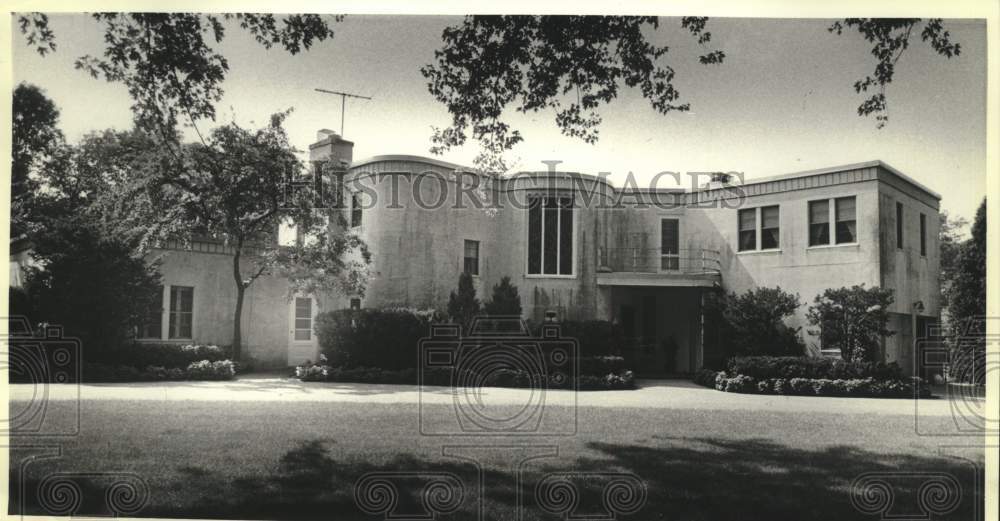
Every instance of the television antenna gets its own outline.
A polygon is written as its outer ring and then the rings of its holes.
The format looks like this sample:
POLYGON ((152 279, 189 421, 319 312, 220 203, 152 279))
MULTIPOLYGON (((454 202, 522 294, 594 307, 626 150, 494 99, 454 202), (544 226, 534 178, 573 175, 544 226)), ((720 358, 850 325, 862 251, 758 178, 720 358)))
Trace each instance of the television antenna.
POLYGON ((348 97, 366 100, 370 100, 373 98, 356 94, 329 90, 319 88, 315 88, 315 91, 341 96, 342 102, 341 121, 340 136, 344 137, 344 123, 346 107, 346 100, 348 97))

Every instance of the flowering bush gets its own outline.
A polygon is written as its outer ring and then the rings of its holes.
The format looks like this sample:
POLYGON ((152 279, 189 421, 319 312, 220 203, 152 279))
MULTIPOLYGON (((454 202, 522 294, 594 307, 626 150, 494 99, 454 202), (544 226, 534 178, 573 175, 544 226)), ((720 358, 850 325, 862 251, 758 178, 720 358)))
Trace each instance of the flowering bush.
POLYGON ((185 375, 188 379, 197 380, 226 380, 234 378, 236 373, 234 363, 230 360, 224 360, 212 362, 208 360, 202 360, 197 362, 193 362, 186 368, 185 375))
POLYGON ((86 363, 83 367, 83 376, 85 381, 94 382, 122 382, 155 381, 206 380, 228 380, 236 377, 235 364, 229 360, 214 361, 202 360, 189 364, 187 368, 156 366, 150 365, 142 369, 122 364, 115 365, 95 363, 86 363))

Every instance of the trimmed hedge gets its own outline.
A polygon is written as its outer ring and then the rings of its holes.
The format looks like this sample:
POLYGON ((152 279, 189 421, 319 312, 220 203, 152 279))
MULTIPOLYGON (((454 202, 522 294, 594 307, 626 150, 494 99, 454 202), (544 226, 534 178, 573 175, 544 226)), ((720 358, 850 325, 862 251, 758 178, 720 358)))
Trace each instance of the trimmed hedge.
POLYGON ((236 364, 230 360, 210 361, 206 359, 188 364, 187 368, 156 366, 147 366, 143 369, 121 364, 115 365, 95 363, 86 363, 83 367, 83 380, 89 382, 125 382, 158 381, 207 380, 232 380, 236 374, 236 364))
POLYGON ((930 390, 922 379, 913 377, 909 378, 894 378, 880 379, 872 377, 839 379, 817 378, 756 378, 748 375, 738 374, 731 376, 724 371, 703 369, 694 376, 694 383, 727 392, 790 395, 861 397, 898 398, 930 397, 930 390))
POLYGON ((849 362, 839 359, 800 356, 794 357, 749 356, 751 357, 735 357, 728 360, 726 370, 728 374, 749 376, 756 379, 791 378, 828 379, 832 380, 873 378, 881 380, 900 379, 904 376, 900 367, 895 363, 886 364, 881 362, 849 362))
POLYGON ((204 360, 212 362, 231 359, 231 351, 229 347, 221 347, 216 345, 178 344, 159 344, 135 343, 135 344, 103 353, 98 358, 85 357, 91 362, 115 365, 124 365, 136 368, 144 368, 148 366, 159 366, 169 368, 186 368, 192 363, 204 360))
MULTIPOLYGON (((579 357, 594 357, 619 355, 628 348, 627 341, 621 326, 606 320, 582 320, 578 321, 569 320, 558 322, 561 338, 575 338, 579 344, 579 357)), ((532 336, 540 337, 541 327, 545 324, 533 324, 531 328, 532 336)))
POLYGON ((357 310, 345 309, 325 312, 317 315, 315 328, 321 351, 332 365, 339 367, 377 367, 393 370, 417 368, 419 341, 430 335, 430 324, 444 321, 444 317, 436 311, 405 308, 366 308, 357 310))
MULTIPOLYGON (((572 379, 562 379, 550 377, 544 384, 525 371, 510 369, 496 370, 483 379, 474 374, 453 375, 453 371, 446 368, 434 368, 423 371, 423 385, 448 386, 459 385, 463 383, 486 387, 500 387, 519 388, 544 387, 552 389, 573 389, 572 379)), ((415 369, 389 370, 367 367, 345 368, 312 365, 296 367, 296 377, 303 381, 320 381, 350 383, 418 384, 418 374, 415 369)), ((619 373, 610 373, 603 375, 579 375, 576 380, 576 389, 581 390, 614 390, 635 388, 635 378, 630 370, 619 373)))

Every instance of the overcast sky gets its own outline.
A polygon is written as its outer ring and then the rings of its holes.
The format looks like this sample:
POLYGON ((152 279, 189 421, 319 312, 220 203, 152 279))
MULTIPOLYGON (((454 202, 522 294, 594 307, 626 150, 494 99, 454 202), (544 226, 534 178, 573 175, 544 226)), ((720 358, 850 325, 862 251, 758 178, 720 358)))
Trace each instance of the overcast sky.
MULTIPOLYGON (((707 67, 697 63, 700 50, 679 26, 679 19, 666 18, 653 38, 672 47, 662 60, 677 70, 675 85, 693 109, 688 113, 657 114, 639 92, 623 88, 617 99, 599 111, 604 120, 599 142, 593 146, 560 134, 551 111, 527 115, 511 114, 508 120, 526 139, 511 154, 520 170, 543 170, 543 160, 562 160, 561 169, 591 173, 608 172, 619 184, 630 171, 641 182, 662 171, 739 171, 751 178, 880 159, 942 194, 942 208, 970 219, 985 191, 986 88, 985 21, 949 20, 945 25, 962 48, 961 56, 948 60, 935 54, 916 34, 897 67, 895 79, 888 89, 890 123, 880 131, 872 118, 857 117, 856 110, 863 98, 851 85, 875 69, 869 46, 856 32, 837 36, 827 31, 829 20, 711 19, 712 44, 727 53, 724 65, 707 67)), ((220 48, 230 63, 223 101, 217 105, 220 122, 264 125, 271 113, 295 107, 286 125, 295 145, 305 150, 319 128, 340 129, 340 98, 313 91, 317 87, 372 96, 373 101, 348 101, 345 135, 355 143, 355 159, 384 154, 429 155, 431 126, 445 127, 450 121, 447 111, 430 96, 419 68, 433 61, 433 51, 441 45, 441 30, 462 20, 454 17, 353 15, 335 25, 336 37, 294 57, 280 49, 264 50, 246 34, 232 26, 220 48)), ((40 85, 61 109, 61 127, 73 142, 92 130, 130 127, 131 102, 123 86, 94 79, 72 67, 76 57, 103 53, 101 27, 85 15, 52 15, 51 20, 59 50, 43 58, 25 46, 19 34, 14 35, 13 79, 40 85)), ((440 158, 468 165, 477 152, 474 143, 440 158)), ((213 124, 199 124, 203 132, 213 124)))

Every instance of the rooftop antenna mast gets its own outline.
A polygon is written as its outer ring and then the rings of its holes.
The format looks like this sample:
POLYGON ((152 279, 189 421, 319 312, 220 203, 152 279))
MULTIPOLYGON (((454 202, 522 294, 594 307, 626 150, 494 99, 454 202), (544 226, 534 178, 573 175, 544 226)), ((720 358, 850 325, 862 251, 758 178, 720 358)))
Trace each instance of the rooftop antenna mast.
POLYGON ((356 94, 329 90, 318 88, 314 90, 323 93, 332 94, 341 96, 342 100, 341 123, 340 135, 344 138, 344 123, 346 107, 346 98, 349 97, 367 100, 371 100, 373 98, 356 94))

